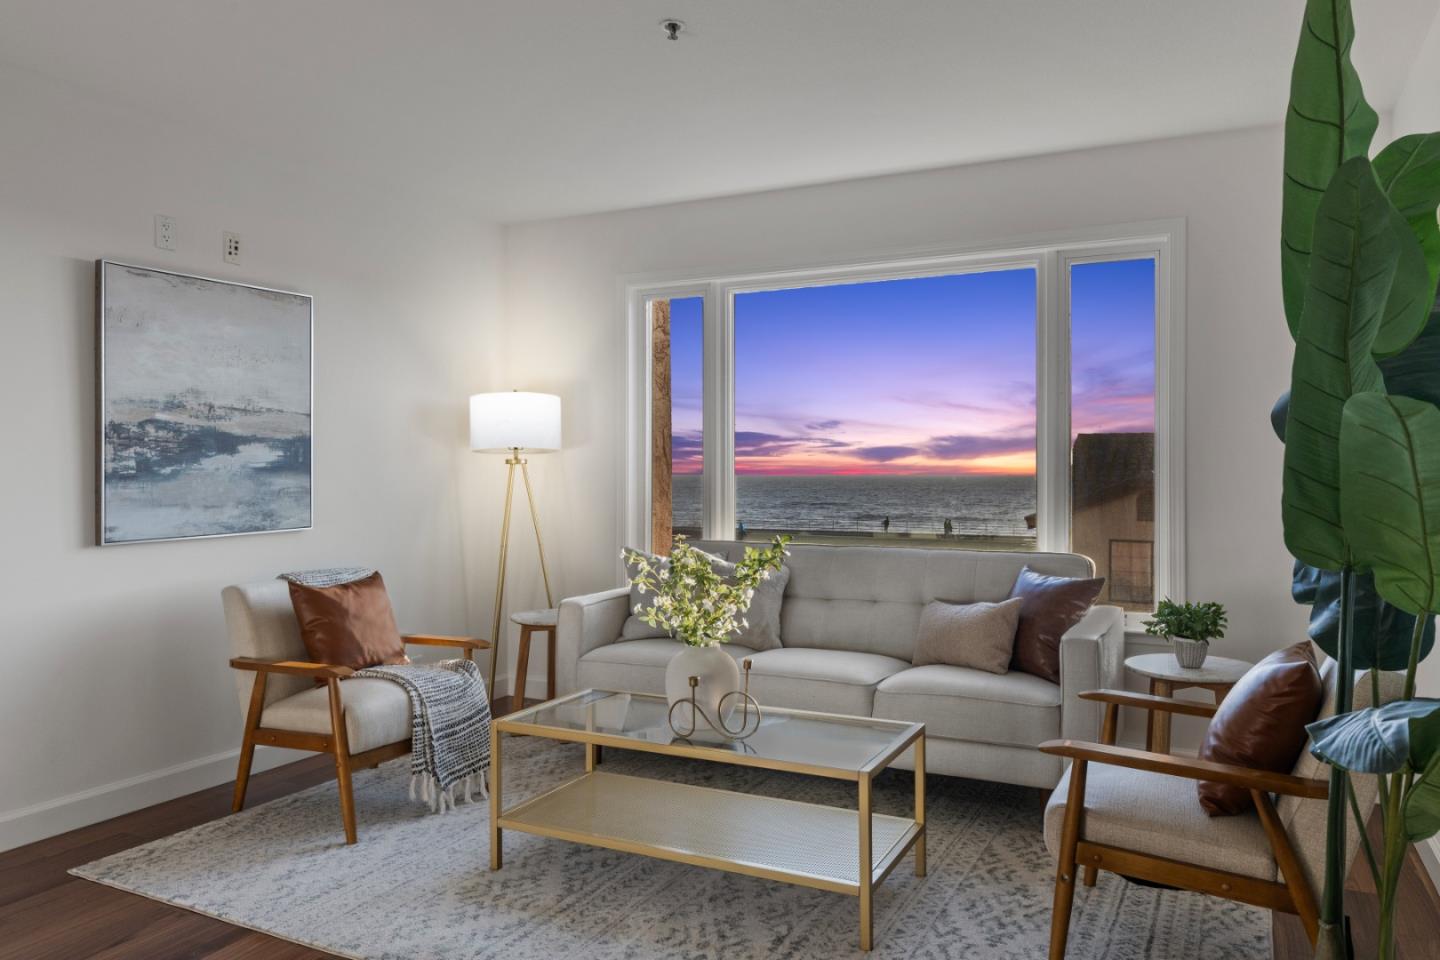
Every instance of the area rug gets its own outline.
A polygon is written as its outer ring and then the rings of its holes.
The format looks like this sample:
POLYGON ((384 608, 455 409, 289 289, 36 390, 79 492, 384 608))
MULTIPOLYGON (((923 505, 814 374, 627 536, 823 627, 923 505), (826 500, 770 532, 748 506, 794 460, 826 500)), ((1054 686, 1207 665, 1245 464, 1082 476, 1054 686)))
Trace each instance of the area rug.
MULTIPOLYGON (((488 805, 479 801, 436 816, 408 798, 409 762, 403 758, 355 777, 360 843, 344 846, 335 783, 324 784, 80 867, 75 875, 355 960, 475 960, 479 958, 605 960, 776 958, 798 960, 858 957, 857 901, 850 897, 507 831, 504 869, 488 871, 488 805)), ((931 777, 929 796, 929 876, 916 879, 907 858, 876 891, 874 957, 931 960, 1033 960, 1046 955, 1054 868, 1041 839, 1038 791, 946 777, 931 777)), ((1190 894, 1144 888, 1103 873, 1095 889, 1079 889, 1068 957, 1118 960, 1241 960, 1270 957, 1270 916, 1264 911, 1190 894)), ((853 786, 809 777, 612 751, 606 755, 605 770, 854 807, 853 786)), ((506 739, 506 806, 573 776, 582 766, 580 747, 526 738, 506 739)), ((877 780, 876 812, 905 813, 912 801, 910 775, 896 770, 877 780)))

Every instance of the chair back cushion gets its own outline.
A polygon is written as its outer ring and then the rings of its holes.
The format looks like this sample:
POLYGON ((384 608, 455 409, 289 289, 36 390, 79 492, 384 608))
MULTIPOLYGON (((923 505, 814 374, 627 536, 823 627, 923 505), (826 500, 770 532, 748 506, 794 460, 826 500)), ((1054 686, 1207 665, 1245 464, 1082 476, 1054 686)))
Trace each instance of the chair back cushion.
MULTIPOLYGON (((1314 720, 1322 706, 1325 693, 1311 642, 1306 640, 1274 652, 1249 669, 1226 696, 1209 725, 1198 754, 1200 759, 1280 773, 1292 770, 1307 742, 1305 725, 1314 720)), ((1241 787, 1203 780, 1197 784, 1198 801, 1210 816, 1238 815, 1255 807, 1251 793, 1241 787)))
MULTIPOLYGON (((1039 573, 1065 577, 1093 577, 1094 563, 1079 554, 1010 552, 898 547, 791 544, 786 564, 791 573, 781 612, 781 642, 784 647, 823 648, 880 654, 912 662, 921 612, 927 603, 937 599, 957 603, 1006 601, 1022 569, 1027 566, 1039 573)), ((734 562, 742 557, 745 546, 757 546, 754 541, 696 541, 696 546, 734 562)))
MULTIPOLYGON (((221 593, 232 656, 239 657, 303 660, 309 659, 291 603, 288 585, 284 580, 273 579, 254 583, 226 586, 221 593)), ((313 687, 313 682, 303 677, 272 675, 267 682, 265 700, 268 704, 313 687)), ((234 672, 242 713, 247 712, 255 675, 252 671, 238 671, 234 672)))
MULTIPOLYGON (((1297 852, 1316 897, 1321 896, 1325 858, 1327 801, 1285 797, 1278 799, 1277 811, 1297 852)), ((1327 658, 1321 669, 1324 692, 1324 702, 1317 719, 1333 716, 1336 711, 1336 661, 1327 658)), ((1378 792, 1377 778, 1372 775, 1352 775, 1351 780, 1355 797, 1362 811, 1372 811, 1378 792)), ((1292 772, 1297 776, 1314 779, 1328 779, 1330 767, 1310 754, 1308 741, 1292 772)), ((1382 705, 1399 698, 1403 689, 1403 674, 1381 671, 1378 675, 1382 705)), ((1369 674, 1357 674, 1352 704, 1356 710, 1375 705, 1369 674)), ((1359 838, 1352 821, 1346 833, 1347 843, 1344 862, 1346 874, 1359 848, 1359 838)))

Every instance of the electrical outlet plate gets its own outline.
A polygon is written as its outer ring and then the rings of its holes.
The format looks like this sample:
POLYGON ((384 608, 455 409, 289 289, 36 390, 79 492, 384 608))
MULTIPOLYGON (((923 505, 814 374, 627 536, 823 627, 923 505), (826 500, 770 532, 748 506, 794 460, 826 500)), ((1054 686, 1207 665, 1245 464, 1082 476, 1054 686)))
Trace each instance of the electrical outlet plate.
POLYGON ((238 233, 227 231, 222 233, 222 246, 223 258, 226 263, 237 264, 241 263, 241 239, 238 233))
POLYGON ((173 217, 157 214, 154 219, 154 246, 159 249, 172 251, 176 249, 176 223, 173 217))

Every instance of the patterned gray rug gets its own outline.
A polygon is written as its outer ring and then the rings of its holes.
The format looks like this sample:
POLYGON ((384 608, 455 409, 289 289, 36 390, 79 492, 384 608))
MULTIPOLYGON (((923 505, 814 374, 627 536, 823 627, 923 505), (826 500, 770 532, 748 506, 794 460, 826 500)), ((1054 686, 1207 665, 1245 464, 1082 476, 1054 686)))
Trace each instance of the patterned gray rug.
MULTIPOLYGON (((857 957, 857 902, 851 897, 507 832, 504 870, 488 871, 487 806, 483 801, 435 816, 408 798, 408 757, 355 778, 361 843, 344 847, 335 784, 325 784, 77 868, 78 876, 356 960, 468 960, 472 958, 609 960, 857 957)), ((874 959, 1033 960, 1046 954, 1054 869, 1041 841, 1039 800, 1036 791, 944 777, 931 777, 929 801, 929 877, 916 879, 907 860, 876 890, 874 959)), ((1068 956, 1072 958, 1241 960, 1270 957, 1269 913, 1192 894, 1148 890, 1103 873, 1097 888, 1079 891, 1068 956)), ((611 751, 604 769, 853 807, 853 786, 800 776, 611 751)), ((515 737, 506 741, 506 805, 563 781, 581 768, 580 747, 515 737)), ((878 780, 877 812, 904 813, 911 802, 909 774, 891 771, 878 780)))

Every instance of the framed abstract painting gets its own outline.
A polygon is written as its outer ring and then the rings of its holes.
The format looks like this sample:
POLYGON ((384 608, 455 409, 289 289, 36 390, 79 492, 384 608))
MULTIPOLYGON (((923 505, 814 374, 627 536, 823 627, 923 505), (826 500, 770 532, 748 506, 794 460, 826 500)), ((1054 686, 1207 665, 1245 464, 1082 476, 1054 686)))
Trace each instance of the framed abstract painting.
POLYGON ((102 260, 97 263, 98 542, 102 545, 301 530, 312 526, 313 308, 307 295, 102 260))

